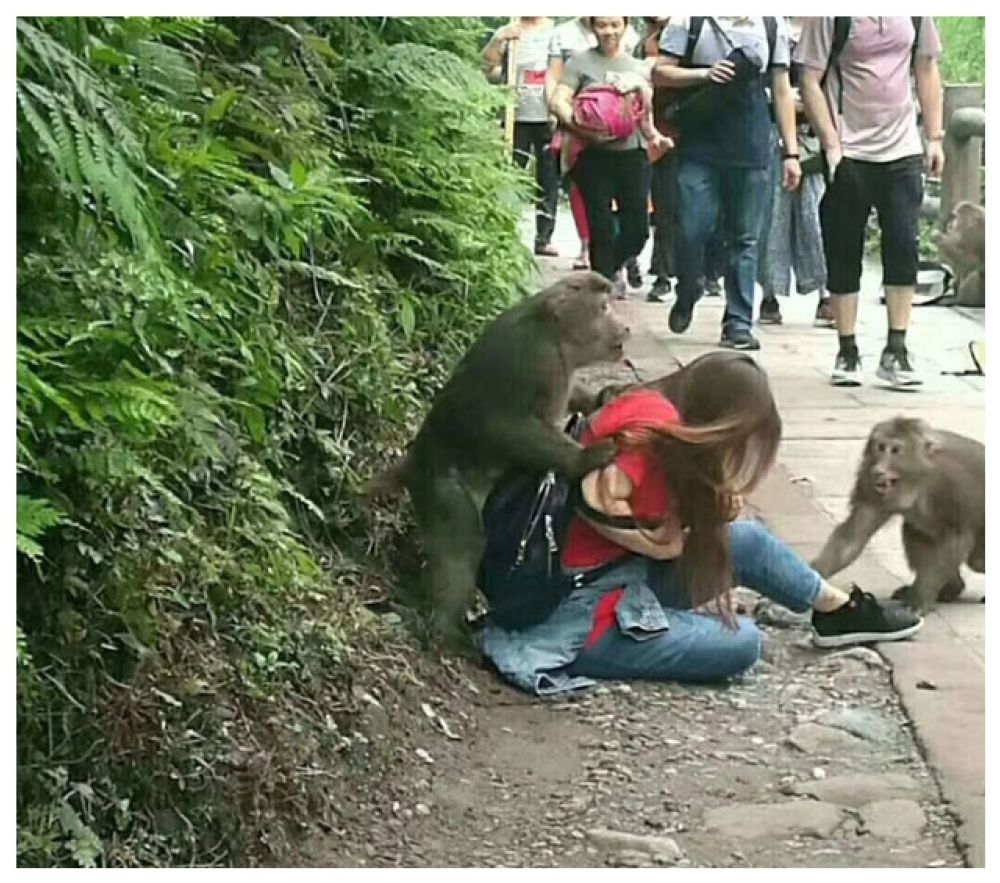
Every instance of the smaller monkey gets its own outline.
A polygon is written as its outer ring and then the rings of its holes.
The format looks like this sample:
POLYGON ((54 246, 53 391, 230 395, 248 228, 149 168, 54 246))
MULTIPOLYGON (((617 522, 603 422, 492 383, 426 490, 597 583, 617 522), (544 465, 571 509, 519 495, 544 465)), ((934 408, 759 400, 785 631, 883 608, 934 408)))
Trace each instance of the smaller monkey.
POLYGON ((956 205, 943 232, 938 236, 938 244, 941 260, 955 272, 956 303, 963 306, 982 307, 985 301, 985 208, 964 200, 956 205))
POLYGON ((892 596, 925 613, 938 601, 954 601, 965 588, 960 572, 962 562, 978 573, 985 573, 985 448, 981 443, 947 431, 933 429, 922 420, 898 417, 877 424, 870 433, 852 492, 849 517, 835 529, 812 565, 825 579, 841 571, 858 557, 874 534, 893 514, 903 516, 902 539, 908 563, 916 575, 913 584, 899 589, 892 596))

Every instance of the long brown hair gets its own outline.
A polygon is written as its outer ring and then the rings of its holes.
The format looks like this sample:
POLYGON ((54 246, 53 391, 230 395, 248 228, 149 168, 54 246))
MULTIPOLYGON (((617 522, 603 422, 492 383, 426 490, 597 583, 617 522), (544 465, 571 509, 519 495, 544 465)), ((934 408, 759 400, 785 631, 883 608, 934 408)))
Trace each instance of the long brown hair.
POLYGON ((727 528, 734 496, 749 493, 773 465, 783 429, 766 373, 750 355, 734 352, 712 352, 697 359, 655 385, 678 409, 683 422, 626 431, 619 436, 620 447, 647 449, 668 475, 682 525, 688 529, 680 562, 692 605, 696 607, 715 600, 726 621, 734 622, 727 591, 732 587, 732 567, 727 528))

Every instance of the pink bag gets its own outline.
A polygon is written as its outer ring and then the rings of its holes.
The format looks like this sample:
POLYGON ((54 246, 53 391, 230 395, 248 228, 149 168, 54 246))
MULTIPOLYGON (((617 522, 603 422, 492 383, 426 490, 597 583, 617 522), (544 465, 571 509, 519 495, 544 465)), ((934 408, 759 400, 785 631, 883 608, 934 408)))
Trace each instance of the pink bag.
POLYGON ((635 91, 623 94, 612 86, 598 85, 581 91, 574 99, 574 120, 578 126, 615 139, 622 139, 632 135, 644 112, 643 104, 640 96, 635 91))
MULTIPOLYGON (((614 87, 607 85, 595 85, 582 90, 573 99, 574 121, 579 127, 616 139, 626 138, 634 132, 645 111, 640 95, 634 91, 623 94, 614 87)), ((562 171, 567 173, 586 146, 580 139, 569 136, 562 145, 562 171)))

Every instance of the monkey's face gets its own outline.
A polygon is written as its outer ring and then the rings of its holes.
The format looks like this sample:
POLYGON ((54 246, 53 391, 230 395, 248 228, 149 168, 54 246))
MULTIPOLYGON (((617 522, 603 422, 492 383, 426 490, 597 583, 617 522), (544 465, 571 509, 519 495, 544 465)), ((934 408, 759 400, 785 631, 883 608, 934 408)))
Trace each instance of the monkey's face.
POLYGON ((549 301, 548 307, 559 325, 559 337, 569 361, 576 367, 603 361, 616 361, 623 356, 625 343, 630 333, 629 328, 615 312, 612 302, 610 285, 604 277, 592 272, 581 272, 567 276, 549 301))
POLYGON ((888 500, 893 497, 903 488, 910 487, 924 477, 933 466, 932 454, 935 446, 922 421, 898 418, 878 425, 873 430, 869 438, 865 453, 865 468, 871 483, 871 488, 877 496, 888 500))

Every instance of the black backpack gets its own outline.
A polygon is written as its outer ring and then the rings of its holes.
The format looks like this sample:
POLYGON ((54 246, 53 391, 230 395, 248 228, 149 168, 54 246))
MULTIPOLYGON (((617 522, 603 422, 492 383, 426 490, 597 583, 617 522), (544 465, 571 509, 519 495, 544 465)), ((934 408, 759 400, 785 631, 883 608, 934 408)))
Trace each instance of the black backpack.
MULTIPOLYGON (((564 574, 560 560, 569 523, 580 501, 579 484, 551 471, 540 476, 512 470, 501 477, 488 497, 482 511, 485 545, 478 572, 478 586, 489 602, 489 621, 506 630, 520 630, 544 621, 567 595, 607 572, 619 559, 583 573, 564 574)), ((566 433, 578 441, 587 423, 581 414, 574 414, 566 425, 566 433)))
MULTIPOLYGON (((831 71, 836 71, 838 82, 838 113, 842 115, 843 111, 843 81, 840 68, 840 58, 848 40, 852 21, 852 17, 834 17, 834 27, 830 53, 826 67, 820 81, 820 87, 824 88, 831 71)), ((914 38, 911 50, 911 69, 915 61, 923 17, 919 16, 910 17, 914 33, 914 38)))
MULTIPOLYGON (((713 84, 706 84, 695 88, 661 89, 661 98, 663 129, 677 140, 685 128, 698 125, 706 112, 712 113, 712 102, 697 101, 698 94, 713 84)), ((703 29, 704 23, 710 18, 703 16, 690 16, 685 51, 679 66, 686 69, 691 67, 695 47, 703 29)), ((768 54, 767 67, 772 65, 775 51, 778 27, 777 18, 765 16, 763 20, 768 46, 768 54)))

